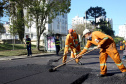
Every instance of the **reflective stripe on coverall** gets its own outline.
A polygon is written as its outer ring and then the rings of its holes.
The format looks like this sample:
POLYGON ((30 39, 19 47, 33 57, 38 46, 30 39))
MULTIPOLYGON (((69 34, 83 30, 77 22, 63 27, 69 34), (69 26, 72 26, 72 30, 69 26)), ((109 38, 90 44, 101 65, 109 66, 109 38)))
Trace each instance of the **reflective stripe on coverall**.
POLYGON ((124 65, 123 66, 121 59, 120 61, 120 56, 116 48, 115 42, 114 41, 112 37, 103 33, 99 31, 96 31, 92 32, 92 40, 91 41, 89 40, 88 39, 87 43, 85 47, 81 53, 78 54, 81 55, 87 51, 87 47, 88 48, 92 45, 90 44, 101 45, 100 56, 99 58, 100 62, 100 70, 102 71, 99 73, 105 75, 107 73, 107 69, 106 62, 108 54, 112 59, 113 59, 117 66, 120 70, 122 72, 126 72, 126 69, 124 65))
MULTIPOLYGON (((66 38, 65 45, 64 53, 65 55, 63 57, 63 62, 62 60, 63 63, 66 62, 67 57, 66 52, 68 52, 68 49, 71 48, 71 50, 74 54, 75 58, 76 57, 76 48, 74 48, 74 45, 73 38, 69 33, 66 38)), ((78 61, 76 61, 76 58, 75 60, 78 64, 78 61)))
MULTIPOLYGON (((74 44, 79 46, 76 47, 76 51, 77 53, 76 54, 80 53, 81 49, 80 50, 80 45, 78 45, 78 41, 77 34, 74 30, 73 35, 74 44)), ((76 56, 77 55, 73 55, 75 54, 71 51, 71 58, 75 58, 76 56)), ((79 59, 76 59, 76 63, 80 62, 79 61, 79 59)))

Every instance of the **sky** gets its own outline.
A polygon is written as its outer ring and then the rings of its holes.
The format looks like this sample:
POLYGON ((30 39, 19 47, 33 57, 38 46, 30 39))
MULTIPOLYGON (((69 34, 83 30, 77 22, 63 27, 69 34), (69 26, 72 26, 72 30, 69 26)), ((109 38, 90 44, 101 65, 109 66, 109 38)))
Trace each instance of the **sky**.
MULTIPOLYGON (((88 10, 91 6, 94 7, 98 6, 104 8, 107 14, 106 13, 107 18, 112 18, 113 22, 113 30, 115 31, 115 35, 119 33, 118 30, 119 32, 119 25, 124 25, 126 22, 126 0, 71 0, 71 10, 68 14, 68 29, 71 28, 72 21, 72 17, 73 18, 78 15, 80 17, 82 17, 86 14, 84 14, 86 10, 88 10)), ((8 18, 6 17, 0 18, 4 21, 8 21, 8 18)))
POLYGON ((112 18, 113 22, 113 30, 115 31, 115 35, 117 35, 119 32, 118 33, 119 29, 119 25, 124 25, 126 22, 126 0, 71 0, 71 8, 70 6, 71 10, 69 14, 68 12, 68 29, 71 28, 72 21, 72 17, 73 18, 78 15, 79 17, 83 17, 86 15, 84 14, 86 10, 87 10, 91 7, 97 7, 95 6, 101 7, 105 9, 107 18, 112 18))

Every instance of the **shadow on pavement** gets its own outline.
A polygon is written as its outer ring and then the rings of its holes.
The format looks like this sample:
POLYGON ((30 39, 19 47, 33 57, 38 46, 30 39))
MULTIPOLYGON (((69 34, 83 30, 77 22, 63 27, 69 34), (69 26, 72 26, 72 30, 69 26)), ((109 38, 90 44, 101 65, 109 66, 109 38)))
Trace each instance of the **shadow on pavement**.
POLYGON ((107 73, 107 76, 112 76, 116 74, 120 74, 121 72, 118 71, 118 72, 107 73))
POLYGON ((85 74, 87 75, 83 75, 72 83, 70 84, 81 84, 87 79, 88 79, 89 74, 85 74))
POLYGON ((99 64, 99 62, 92 62, 88 63, 83 63, 86 65, 95 64, 99 64))

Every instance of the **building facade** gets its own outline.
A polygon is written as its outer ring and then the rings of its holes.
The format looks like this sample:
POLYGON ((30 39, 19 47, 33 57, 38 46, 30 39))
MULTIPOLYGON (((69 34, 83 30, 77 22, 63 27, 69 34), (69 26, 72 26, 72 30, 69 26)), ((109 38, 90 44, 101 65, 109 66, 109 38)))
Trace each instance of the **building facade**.
POLYGON ((111 25, 112 30, 113 28, 113 20, 110 18, 106 18, 105 16, 101 16, 97 18, 96 19, 96 23, 100 21, 101 20, 109 22, 111 25))
POLYGON ((75 25, 80 24, 86 24, 84 23, 90 24, 92 22, 88 21, 87 21, 83 18, 85 17, 74 16, 76 17, 72 18, 72 27, 73 29, 75 25))
POLYGON ((121 37, 123 37, 126 41, 126 25, 120 25, 119 28, 119 32, 118 36, 121 37))
MULTIPOLYGON (((63 14, 65 15, 59 15, 54 19, 53 20, 51 24, 48 24, 48 23, 44 26, 46 26, 46 29, 42 35, 41 34, 40 40, 40 44, 41 46, 45 46, 45 49, 48 50, 55 50, 55 37, 58 36, 59 36, 59 38, 61 42, 61 48, 65 46, 65 38, 68 33, 68 21, 67 14, 63 14)), ((31 37, 32 44, 36 45, 37 41, 37 35, 36 26, 35 22, 31 22, 32 26, 31 24, 31 27, 27 28, 29 27, 25 26, 24 38, 24 42, 26 38, 25 36, 28 35, 29 35, 30 39, 31 37)), ((17 35, 14 36, 9 32, 10 28, 11 20, 9 24, 8 22, 4 24, 4 25, 6 32, 0 35, 0 39, 3 40, 10 40, 14 39, 19 40, 19 36, 17 35)), ((24 15, 26 15, 26 12, 28 11, 24 10, 24 15)))
MULTIPOLYGON (((56 36, 59 36, 59 38, 61 42, 61 48, 64 47, 65 43, 65 38, 68 33, 68 21, 67 14, 63 14, 65 15, 59 15, 54 19, 53 20, 51 24, 46 23, 48 24, 45 25, 46 29, 45 31, 44 29, 44 31, 40 38, 40 45, 45 46, 46 50, 55 50, 55 42, 54 44, 56 36)), ((36 28, 36 24, 35 22, 31 22, 32 26, 31 24, 31 27, 27 28, 29 27, 25 26, 25 32, 24 36, 29 35, 30 39, 31 37, 32 43, 36 45, 37 39, 37 35, 36 31, 37 32, 36 28)), ((24 10, 24 15, 26 15, 27 11, 28 10, 24 10)), ((25 40, 25 37, 24 38, 25 40)))

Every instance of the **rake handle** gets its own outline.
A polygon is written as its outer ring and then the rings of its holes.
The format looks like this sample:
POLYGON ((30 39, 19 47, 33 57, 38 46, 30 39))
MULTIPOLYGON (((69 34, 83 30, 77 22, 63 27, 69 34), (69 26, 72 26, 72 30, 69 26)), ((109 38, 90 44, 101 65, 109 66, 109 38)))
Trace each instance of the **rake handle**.
MULTIPOLYGON (((74 58, 70 60, 66 61, 66 62, 53 68, 53 70, 57 69, 58 67, 62 66, 67 63, 76 59, 78 58, 76 57, 77 58, 74 58)), ((96 49, 97 49, 99 48, 95 48, 91 50, 86 52, 83 54, 79 56, 78 57, 82 57, 81 56, 86 54, 96 49)))

